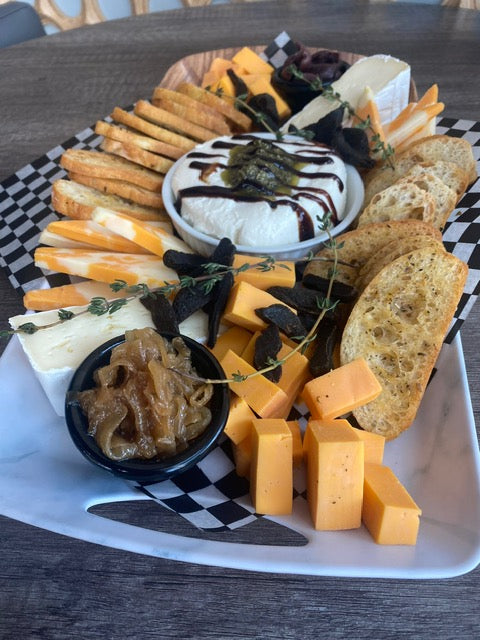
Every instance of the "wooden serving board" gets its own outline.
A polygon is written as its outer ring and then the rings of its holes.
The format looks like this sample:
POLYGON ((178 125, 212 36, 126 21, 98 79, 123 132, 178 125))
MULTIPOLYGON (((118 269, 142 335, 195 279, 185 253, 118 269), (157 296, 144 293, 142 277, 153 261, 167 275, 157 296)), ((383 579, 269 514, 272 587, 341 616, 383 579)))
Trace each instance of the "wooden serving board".
MULTIPOLYGON (((214 50, 193 54, 180 59, 170 67, 159 85, 169 89, 176 89, 180 83, 187 82, 197 85, 201 85, 203 75, 209 68, 213 60, 218 57, 226 59, 231 59, 242 47, 229 48, 214 50)), ((340 58, 350 65, 365 57, 364 55, 355 53, 339 51, 340 58)), ((411 79, 410 88, 410 101, 417 101, 418 97, 416 87, 413 79, 411 79)), ((257 45, 249 47, 257 53, 260 53, 266 49, 265 45, 257 45)), ((317 48, 309 48, 310 53, 319 49, 317 48)))

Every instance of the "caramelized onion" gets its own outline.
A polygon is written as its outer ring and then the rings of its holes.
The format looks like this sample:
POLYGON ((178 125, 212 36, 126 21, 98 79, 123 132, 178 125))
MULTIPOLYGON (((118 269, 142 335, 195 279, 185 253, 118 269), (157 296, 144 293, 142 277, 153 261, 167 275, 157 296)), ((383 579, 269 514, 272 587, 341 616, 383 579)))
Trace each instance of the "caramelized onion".
POLYGON ((88 420, 88 431, 108 458, 115 460, 135 458, 149 459, 169 457, 185 449, 189 442, 201 434, 212 419, 211 412, 208 405, 213 393, 213 385, 200 381, 192 364, 190 350, 179 336, 170 342, 150 328, 125 332, 125 341, 113 349, 109 364, 96 370, 93 376, 97 387, 79 393, 79 402, 88 420))

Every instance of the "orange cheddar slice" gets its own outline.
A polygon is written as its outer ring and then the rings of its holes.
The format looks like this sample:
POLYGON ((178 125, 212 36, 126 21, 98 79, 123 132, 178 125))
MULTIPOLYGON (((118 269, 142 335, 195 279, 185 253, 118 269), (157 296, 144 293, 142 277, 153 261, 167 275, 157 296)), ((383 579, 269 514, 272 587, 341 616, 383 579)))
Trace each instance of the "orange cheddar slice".
POLYGON ((386 438, 378 433, 369 432, 361 429, 356 429, 356 434, 364 443, 365 462, 381 464, 383 461, 384 450, 386 438))
POLYGON ((306 383, 301 395, 313 418, 325 419, 334 418, 345 414, 373 400, 381 393, 382 389, 380 384, 368 366, 367 362, 362 358, 358 358, 306 383))
POLYGON ((307 499, 314 527, 318 530, 340 530, 358 528, 361 524, 364 475, 364 443, 358 437, 355 431, 346 420, 312 420, 308 422, 304 442, 306 451, 307 473, 307 499))
MULTIPOLYGON (((265 290, 272 286, 280 286, 293 287, 295 283, 295 263, 292 261, 282 261, 272 266, 274 268, 264 271, 259 268, 250 268, 235 275, 235 282, 246 282, 262 290, 265 290)), ((238 269, 247 264, 253 265, 263 262, 263 259, 256 256, 252 256, 240 254, 235 254, 232 265, 234 269, 238 269)))
POLYGON ((252 337, 252 333, 244 328, 237 326, 232 326, 225 331, 225 332, 218 336, 215 346, 211 350, 219 362, 228 350, 230 349, 240 356, 244 349, 252 337))
POLYGON ((292 434, 292 447, 293 467, 300 467, 302 463, 303 459, 303 449, 302 436, 298 420, 291 420, 286 423, 290 430, 292 434))
POLYGON ((130 285, 143 283, 153 288, 162 286, 167 282, 175 282, 179 279, 174 271, 166 267, 161 259, 157 256, 147 254, 143 255, 74 249, 64 249, 48 247, 41 247, 36 250, 34 256, 35 265, 40 268, 78 276, 102 282, 111 283, 118 279, 123 280, 130 285))
POLYGON ((145 249, 121 236, 114 232, 104 228, 92 220, 68 220, 54 221, 48 224, 47 230, 69 239, 88 244, 94 247, 110 251, 116 251, 126 253, 146 253, 145 249))
POLYGON ((264 73, 272 75, 274 68, 270 64, 265 61, 256 53, 248 47, 244 47, 232 57, 232 61, 244 69, 248 74, 262 74, 264 73))
MULTIPOLYGON (((246 282, 237 282, 232 289, 223 316, 224 321, 232 324, 241 326, 253 332, 259 330, 266 328, 266 323, 259 317, 255 314, 255 309, 269 306, 273 304, 279 304, 279 300, 270 294, 246 282)), ((295 313, 295 309, 289 308, 295 313)))
MULTIPOLYGON (((251 409, 257 413, 260 417, 265 418, 277 417, 279 412, 288 400, 287 394, 275 384, 262 375, 258 375, 239 382, 233 382, 229 383, 230 388, 235 394, 244 399, 251 409)), ((232 378, 234 374, 249 375, 255 373, 255 369, 239 356, 229 349, 220 362, 227 378, 232 378)))
POLYGON ((237 474, 241 477, 249 478, 250 475, 252 452, 251 436, 249 436, 237 444, 232 444, 233 455, 237 474))
POLYGON ((23 298, 23 302, 26 309, 38 311, 45 311, 75 306, 79 306, 88 305, 94 297, 101 297, 109 300, 121 297, 125 297, 125 291, 114 292, 106 283, 93 281, 92 280, 44 289, 39 289, 28 291, 23 298))
POLYGON ((224 430, 225 433, 233 443, 238 444, 243 440, 251 435, 252 421, 256 416, 244 399, 238 396, 234 396, 231 401, 229 415, 224 430))
POLYGON ((284 515, 292 513, 293 496, 292 433, 284 420, 276 419, 254 419, 252 430, 252 451, 250 481, 250 491, 255 511, 262 514, 273 515, 284 515))
POLYGON ((184 242, 162 228, 158 227, 124 214, 102 207, 96 207, 92 213, 92 219, 100 226, 126 239, 136 246, 162 257, 168 249, 191 253, 191 248, 184 242))
POLYGON ((371 141, 374 135, 377 135, 381 141, 385 141, 385 136, 378 109, 372 89, 368 86, 366 86, 357 106, 355 114, 358 117, 353 120, 365 121, 368 119, 371 129, 367 128, 366 132, 369 139, 371 141))
POLYGON ((365 463, 364 491, 362 520, 377 544, 392 545, 415 545, 416 543, 419 529, 421 510, 390 468, 382 465, 371 463, 365 463))

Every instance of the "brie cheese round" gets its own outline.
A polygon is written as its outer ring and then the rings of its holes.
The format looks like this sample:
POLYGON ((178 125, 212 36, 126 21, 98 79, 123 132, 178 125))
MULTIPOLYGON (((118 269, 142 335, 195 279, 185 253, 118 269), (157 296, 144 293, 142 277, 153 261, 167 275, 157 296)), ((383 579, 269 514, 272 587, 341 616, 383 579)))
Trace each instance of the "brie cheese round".
POLYGON ((235 150, 239 145, 255 144, 259 137, 252 134, 220 137, 198 146, 180 161, 172 178, 172 187, 177 210, 187 223, 200 232, 216 238, 229 237, 234 244, 254 247, 291 244, 309 239, 324 233, 326 216, 330 218, 333 225, 343 218, 346 201, 346 168, 344 163, 334 151, 326 146, 290 136, 285 141, 278 141, 271 136, 266 142, 288 154, 288 166, 279 178, 276 172, 278 164, 267 157, 265 169, 268 175, 272 167, 275 174, 272 184, 256 183, 258 167, 264 168, 257 157, 252 179, 249 172, 240 186, 231 187, 231 173, 237 170, 235 150))

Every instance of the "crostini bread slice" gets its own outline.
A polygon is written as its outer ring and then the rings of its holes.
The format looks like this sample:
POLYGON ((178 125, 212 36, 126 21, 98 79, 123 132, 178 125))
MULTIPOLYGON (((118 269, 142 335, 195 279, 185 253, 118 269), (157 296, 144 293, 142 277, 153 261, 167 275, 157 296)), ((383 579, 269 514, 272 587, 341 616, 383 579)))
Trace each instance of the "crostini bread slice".
POLYGON ((468 273, 467 265, 451 254, 435 247, 424 247, 401 256, 382 269, 361 294, 354 306, 343 331, 340 349, 340 360, 342 365, 361 357, 365 359, 382 386, 382 392, 376 399, 353 412, 355 418, 361 427, 368 431, 382 435, 388 440, 395 438, 413 423, 428 381, 462 293, 468 273))
POLYGON ((221 114, 213 115, 207 114, 200 109, 187 106, 165 97, 152 99, 152 104, 175 115, 214 132, 218 135, 229 135, 231 130, 227 123, 221 116, 221 114))
POLYGON ((419 157, 425 162, 434 162, 438 160, 450 161, 466 171, 469 177, 469 184, 473 183, 478 176, 477 172, 476 163, 471 144, 465 139, 442 134, 438 134, 420 139, 414 142, 403 151, 402 155, 406 157, 410 156, 419 157))
POLYGON ((160 174, 123 158, 104 152, 89 150, 69 149, 62 154, 60 162, 61 166, 68 171, 85 174, 93 177, 118 179, 123 180, 152 191, 160 193, 162 189, 164 176, 160 174))
POLYGON ((221 113, 237 128, 242 131, 250 131, 252 124, 252 120, 225 100, 214 94, 191 83, 184 82, 177 87, 177 91, 186 95, 217 110, 221 113))
POLYGON ((128 160, 148 169, 156 172, 165 175, 174 163, 172 159, 144 150, 133 144, 125 142, 121 142, 105 137, 99 147, 104 151, 128 160))
POLYGON ((421 161, 420 157, 416 159, 413 155, 408 157, 404 157, 400 154, 395 156, 392 161, 394 165, 384 163, 369 171, 365 176, 364 180, 365 190, 363 206, 365 208, 376 194, 389 187, 404 176, 415 164, 421 161))
POLYGON ((72 181, 95 189, 101 193, 115 195, 144 207, 158 209, 163 209, 163 199, 161 194, 143 188, 123 180, 107 178, 99 178, 74 172, 69 172, 68 176, 72 181))
POLYGON ((52 206, 56 212, 73 219, 81 219, 86 220, 91 219, 92 211, 99 206, 112 209, 119 212, 124 213, 141 220, 148 221, 168 220, 167 214, 161 210, 150 207, 146 207, 129 202, 118 196, 107 194, 85 185, 69 180, 59 179, 52 184, 52 206))
MULTIPOLYGON (((427 235, 441 240, 441 233, 431 225, 417 220, 403 220, 369 224, 337 236, 336 241, 339 247, 337 251, 338 261, 336 279, 347 284, 354 285, 360 268, 382 247, 393 240, 404 237, 410 237, 418 235, 427 235)), ((316 254, 317 259, 309 262, 305 269, 305 274, 309 273, 328 278, 332 268, 334 255, 333 249, 325 247, 316 254)))
POLYGON ((97 121, 95 128, 95 133, 119 142, 131 144, 150 152, 159 154, 175 160, 181 157, 185 153, 182 148, 169 144, 145 135, 139 134, 124 127, 108 123, 104 121, 97 121))
POLYGON ((135 104, 134 111, 135 114, 155 124, 170 130, 176 133, 193 139, 199 142, 204 142, 212 139, 218 136, 215 132, 193 123, 183 117, 178 116, 163 109, 155 106, 149 102, 144 100, 140 100, 135 104))
POLYGON ((420 220, 426 223, 433 224, 435 219, 436 201, 430 193, 413 182, 402 178, 374 196, 358 218, 358 227, 367 224, 392 220, 400 220, 413 219, 420 220))
POLYGON ((399 181, 399 183, 406 184, 413 184, 431 195, 435 202, 434 214, 431 223, 438 229, 442 230, 455 207, 457 199, 456 193, 439 178, 431 173, 425 173, 414 175, 411 170, 406 176, 399 181))
POLYGON ((429 246, 440 250, 444 250, 444 246, 441 240, 435 237, 421 234, 397 238, 393 240, 377 250, 358 271, 358 276, 355 283, 355 288, 360 292, 364 290, 371 280, 388 264, 399 257, 414 250, 429 246))
POLYGON ((152 123, 145 119, 122 109, 116 106, 111 115, 112 119, 116 122, 132 128, 133 129, 158 140, 182 149, 186 152, 194 148, 196 144, 195 141, 185 136, 181 135, 152 123))
POLYGON ((456 202, 458 202, 464 194, 468 186, 468 173, 453 162, 442 160, 438 160, 434 162, 427 162, 415 163, 407 172, 404 177, 418 176, 426 173, 432 174, 442 181, 446 185, 456 193, 456 202))

